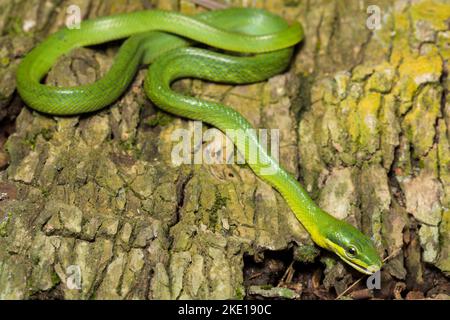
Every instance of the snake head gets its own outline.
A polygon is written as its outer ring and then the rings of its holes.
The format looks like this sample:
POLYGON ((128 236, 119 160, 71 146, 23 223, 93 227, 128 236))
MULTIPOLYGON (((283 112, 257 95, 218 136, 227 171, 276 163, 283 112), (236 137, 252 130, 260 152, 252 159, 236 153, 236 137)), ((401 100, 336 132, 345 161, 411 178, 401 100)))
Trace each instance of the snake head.
POLYGON ((374 245, 370 239, 356 228, 349 224, 339 220, 336 220, 334 224, 327 229, 325 236, 326 247, 337 254, 340 258, 357 270, 365 274, 372 274, 381 269, 382 262, 374 245))

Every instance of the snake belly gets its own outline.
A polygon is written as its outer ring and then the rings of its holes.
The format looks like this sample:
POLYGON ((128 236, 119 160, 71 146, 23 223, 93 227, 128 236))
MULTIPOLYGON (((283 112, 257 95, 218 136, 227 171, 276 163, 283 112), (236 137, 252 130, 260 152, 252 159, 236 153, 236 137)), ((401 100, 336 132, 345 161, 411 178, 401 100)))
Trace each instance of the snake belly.
POLYGON ((267 152, 260 144, 249 122, 237 112, 219 103, 209 102, 175 92, 171 88, 171 83, 175 80, 188 77, 235 84, 241 84, 263 81, 285 70, 290 63, 294 45, 303 39, 303 30, 299 23, 288 24, 285 20, 264 10, 254 9, 233 8, 208 12, 193 16, 187 16, 179 13, 155 10, 135 12, 83 21, 79 29, 63 29, 51 35, 30 52, 20 64, 17 73, 17 90, 28 106, 38 111, 53 115, 74 115, 96 111, 115 102, 128 87, 140 65, 151 64, 144 83, 144 89, 149 98, 160 108, 173 114, 191 119, 203 121, 225 132, 229 129, 245 132, 245 142, 237 147, 255 174, 278 190, 297 217, 310 234, 315 243, 338 254, 343 260, 363 273, 372 273, 381 267, 380 259, 370 239, 348 223, 336 219, 318 207, 294 177, 285 171, 267 152), (41 81, 58 59, 75 48, 102 43, 123 38, 128 38, 121 46, 109 71, 99 80, 93 83, 76 87, 56 87, 44 85, 41 81), (192 47, 198 43, 222 50, 228 54, 192 47), (256 150, 259 155, 258 161, 249 161, 249 150, 256 150))

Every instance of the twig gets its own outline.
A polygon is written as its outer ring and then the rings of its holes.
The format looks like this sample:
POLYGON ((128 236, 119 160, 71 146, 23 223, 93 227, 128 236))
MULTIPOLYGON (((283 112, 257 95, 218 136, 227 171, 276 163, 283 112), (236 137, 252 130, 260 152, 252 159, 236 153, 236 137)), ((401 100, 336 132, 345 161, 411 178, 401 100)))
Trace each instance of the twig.
POLYGON ((373 298, 373 294, 371 289, 365 288, 366 289, 357 290, 350 293, 350 297, 351 297, 355 300, 361 300, 366 299, 373 298))
POLYGON ((388 256, 387 257, 383 259, 383 263, 392 258, 396 256, 397 256, 397 255, 402 249, 403 248, 399 248, 396 250, 388 256))
POLYGON ((254 274, 249 277, 249 281, 250 280, 254 279, 262 275, 264 273, 260 272, 258 272, 254 274))
POLYGON ((357 280, 350 286, 340 294, 337 296, 335 300, 338 300, 339 299, 344 295, 350 290, 358 284, 364 277, 365 276, 361 277, 357 280))
POLYGON ((288 268, 286 270, 279 282, 277 286, 278 287, 280 287, 282 283, 284 283, 288 275, 291 271, 293 266, 294 261, 292 261, 288 268))

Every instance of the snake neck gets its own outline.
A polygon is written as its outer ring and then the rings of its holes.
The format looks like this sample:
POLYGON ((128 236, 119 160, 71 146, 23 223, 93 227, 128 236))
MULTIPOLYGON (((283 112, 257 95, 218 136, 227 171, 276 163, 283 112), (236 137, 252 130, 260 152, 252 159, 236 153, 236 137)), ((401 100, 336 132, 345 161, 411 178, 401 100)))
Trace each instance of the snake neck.
POLYGON ((311 236, 314 242, 323 248, 327 248, 327 243, 323 240, 326 239, 325 233, 336 219, 332 216, 317 206, 297 180, 290 174, 286 172, 283 168, 276 164, 277 169, 274 174, 268 175, 262 175, 261 177, 275 188, 283 197, 297 218, 308 232, 311 236))
MULTIPOLYGON (((326 235, 332 226, 336 223, 337 219, 332 216, 317 206, 297 180, 290 174, 283 169, 275 158, 263 147, 255 134, 250 130, 247 134, 247 143, 242 145, 236 144, 237 149, 244 154, 248 164, 255 173, 263 180, 268 183, 278 191, 286 201, 296 217, 310 234, 314 242, 323 248, 327 248, 326 235), (256 158, 258 161, 251 161, 256 158), (257 153, 256 157, 253 153, 257 153)), ((239 127, 250 127, 247 121, 241 119, 239 127)))

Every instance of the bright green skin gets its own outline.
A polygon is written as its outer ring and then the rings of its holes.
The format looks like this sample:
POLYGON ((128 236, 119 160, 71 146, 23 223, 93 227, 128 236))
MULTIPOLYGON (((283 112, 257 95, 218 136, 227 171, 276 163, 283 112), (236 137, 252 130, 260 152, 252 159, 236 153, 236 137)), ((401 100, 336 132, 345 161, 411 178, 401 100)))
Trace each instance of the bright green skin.
POLYGON ((98 110, 116 101, 127 88, 140 64, 152 63, 145 81, 145 91, 151 100, 163 110, 187 118, 204 121, 225 132, 229 129, 243 130, 245 141, 236 145, 256 174, 279 191, 297 217, 318 245, 334 252, 344 260, 361 272, 369 274, 378 270, 382 265, 379 256, 370 239, 348 223, 338 220, 322 210, 316 205, 296 180, 282 168, 261 146, 255 133, 247 130, 253 127, 237 112, 219 103, 209 102, 174 92, 170 86, 174 80, 188 77, 199 78, 212 81, 239 84, 263 81, 285 70, 290 61, 294 45, 302 39, 303 31, 299 23, 288 26, 285 20, 262 10, 237 8, 209 12, 192 17, 173 12, 157 11, 145 11, 100 18, 83 22, 80 29, 64 29, 50 36, 27 55, 18 68, 17 79, 17 88, 24 101, 32 108, 45 113, 57 115, 74 115, 98 110), (60 56, 67 53, 74 48, 101 43, 129 36, 121 47, 109 72, 100 80, 92 84, 68 88, 52 87, 41 84, 41 80, 60 56), (189 47, 193 41, 224 50, 242 53, 254 53, 250 56, 236 56, 217 53, 203 49, 189 47), (259 154, 258 161, 249 161, 249 150, 256 150, 259 154), (353 255, 349 253, 351 247, 357 249, 353 255))

